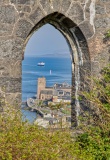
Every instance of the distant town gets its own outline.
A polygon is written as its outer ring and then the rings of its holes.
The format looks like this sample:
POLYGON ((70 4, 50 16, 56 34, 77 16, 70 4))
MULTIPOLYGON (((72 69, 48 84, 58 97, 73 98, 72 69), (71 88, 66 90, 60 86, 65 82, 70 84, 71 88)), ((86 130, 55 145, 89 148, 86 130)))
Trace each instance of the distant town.
POLYGON ((70 127, 71 123, 71 85, 70 85, 66 82, 59 84, 60 83, 56 83, 51 87, 47 87, 46 84, 46 78, 44 77, 40 77, 42 78, 38 78, 37 87, 37 96, 35 97, 31 97, 27 99, 27 105, 31 111, 35 111, 37 112, 39 116, 37 118, 34 123, 45 128, 51 127, 55 128, 64 127, 70 127))

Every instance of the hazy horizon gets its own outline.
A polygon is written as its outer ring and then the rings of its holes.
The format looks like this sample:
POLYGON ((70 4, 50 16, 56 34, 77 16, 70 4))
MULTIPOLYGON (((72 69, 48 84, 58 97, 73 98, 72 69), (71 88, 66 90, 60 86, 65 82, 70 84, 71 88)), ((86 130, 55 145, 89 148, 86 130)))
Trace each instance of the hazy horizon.
POLYGON ((25 57, 31 57, 29 56, 38 57, 69 57, 70 55, 69 47, 64 36, 53 26, 49 24, 47 24, 41 27, 41 28, 34 32, 32 36, 30 38, 26 46, 25 53, 25 57))

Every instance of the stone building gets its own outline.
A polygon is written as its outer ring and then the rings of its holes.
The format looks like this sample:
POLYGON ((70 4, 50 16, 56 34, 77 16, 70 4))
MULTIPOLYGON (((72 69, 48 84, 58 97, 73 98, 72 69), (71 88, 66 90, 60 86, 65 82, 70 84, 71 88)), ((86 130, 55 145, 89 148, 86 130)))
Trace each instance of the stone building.
POLYGON ((62 101, 67 102, 71 102, 71 86, 67 83, 65 83, 65 82, 61 84, 57 83, 55 84, 51 87, 46 87, 46 80, 43 76, 42 78, 38 78, 37 93, 37 98, 41 100, 50 100, 54 102, 58 102, 62 101))

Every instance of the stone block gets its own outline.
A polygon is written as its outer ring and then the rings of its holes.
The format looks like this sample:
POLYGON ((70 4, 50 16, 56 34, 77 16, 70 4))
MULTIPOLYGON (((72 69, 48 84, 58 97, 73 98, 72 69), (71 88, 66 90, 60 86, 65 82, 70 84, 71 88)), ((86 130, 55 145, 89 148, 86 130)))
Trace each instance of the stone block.
POLYGON ((4 5, 5 4, 9 4, 11 2, 8 0, 0 0, 0 5, 3 4, 4 5))
POLYGON ((10 0, 10 2, 16 4, 17 0, 10 0))
POLYGON ((5 100, 6 102, 10 102, 10 103, 12 106, 13 107, 17 109, 22 108, 21 107, 21 93, 15 93, 17 94, 13 93, 6 93, 5 96, 5 100), (18 107, 19 107, 20 108, 18 108, 18 107))
MULTIPOLYGON (((100 69, 100 65, 98 61, 92 61, 91 63, 91 67, 92 73, 94 76, 98 76, 99 75, 100 69)), ((100 77, 96 77, 98 78, 100 77)))
POLYGON ((107 14, 110 14, 110 4, 107 4, 106 6, 106 10, 107 14))
POLYGON ((31 12, 31 10, 30 6, 24 6, 23 11, 29 13, 31 12))
POLYGON ((17 15, 16 11, 14 7, 10 5, 5 5, 7 6, 0 6, 0 19, 1 23, 9 23, 10 24, 15 23, 16 19, 17 19, 17 15))
POLYGON ((20 59, 22 59, 22 55, 25 53, 23 53, 25 45, 24 47, 24 41, 21 39, 17 38, 13 40, 12 53, 13 54, 12 58, 20 59), (19 53, 19 58, 17 58, 18 56, 18 55, 14 53, 19 53), (14 55, 15 55, 15 56, 14 57, 14 55))
POLYGON ((8 57, 11 55, 12 55, 12 49, 13 43, 13 39, 9 39, 5 40, 4 39, 0 41, 0 56, 1 58, 8 57))
POLYGON ((23 51, 23 42, 20 38, 20 41, 19 39, 15 39, 15 40, 12 38, 7 39, 9 38, 5 39, 2 39, 0 42, 0 47, 1 45, 0 50, 0 58, 7 58, 11 59, 15 58, 17 61, 17 59, 20 60, 22 59, 23 51))
POLYGON ((73 28, 77 25, 70 19, 65 17, 62 21, 62 24, 68 28, 73 28))
POLYGON ((13 25, 13 24, 4 23, 0 23, 0 36, 6 36, 11 35, 13 30, 12 31, 13 25))
POLYGON ((99 15, 104 14, 106 13, 105 8, 105 7, 98 4, 98 5, 95 6, 96 15, 97 14, 101 14, 99 15))
POLYGON ((25 4, 29 5, 31 0, 10 0, 11 3, 18 4, 25 4))
POLYGON ((107 29, 108 28, 109 30, 110 26, 110 17, 97 17, 95 20, 95 26, 97 30, 98 28, 101 29, 102 28, 103 29, 107 29))
POLYGON ((69 0, 65 0, 67 1, 62 1, 61 10, 64 14, 67 12, 71 4, 71 1, 69 0))
POLYGON ((52 5, 54 11, 59 11, 61 4, 61 0, 53 0, 52 5))
POLYGON ((30 16, 30 20, 35 24, 36 24, 44 17, 43 12, 41 9, 41 8, 38 7, 30 16))
POLYGON ((49 14, 50 13, 52 12, 52 9, 50 5, 50 1, 48 0, 39 0, 40 3, 42 7, 45 11, 45 12, 49 14))
POLYGON ((86 61, 88 60, 89 62, 90 58, 90 55, 88 46, 86 41, 81 41, 83 42, 79 42, 79 45, 82 53, 83 61, 87 60, 86 61))
POLYGON ((19 60, 6 58, 2 59, 0 59, 0 77, 10 77, 17 78, 21 77, 21 73, 22 71, 21 66, 21 62, 23 61, 19 60))
POLYGON ((5 91, 3 92, 10 93, 14 93, 19 92, 20 94, 21 90, 21 78, 16 78, 4 77, 0 77, 0 87, 5 91))
POLYGON ((0 61, 0 66, 1 64, 0 71, 0 77, 9 76, 9 71, 8 71, 6 66, 4 66, 6 65, 1 62, 3 61, 0 61))
POLYGON ((24 19, 22 19, 18 21, 15 34, 18 36, 16 37, 19 37, 23 39, 27 39, 26 38, 30 32, 33 27, 33 25, 31 23, 24 19))
POLYGON ((100 0, 100 2, 110 2, 109 0, 100 0))
POLYGON ((87 39, 93 36, 94 32, 92 27, 89 22, 90 21, 85 21, 79 25, 79 27, 86 38, 87 39))
POLYGON ((84 16, 82 7, 77 3, 73 3, 71 7, 68 12, 69 18, 70 16, 74 23, 75 22, 77 24, 81 23, 84 19, 84 16))

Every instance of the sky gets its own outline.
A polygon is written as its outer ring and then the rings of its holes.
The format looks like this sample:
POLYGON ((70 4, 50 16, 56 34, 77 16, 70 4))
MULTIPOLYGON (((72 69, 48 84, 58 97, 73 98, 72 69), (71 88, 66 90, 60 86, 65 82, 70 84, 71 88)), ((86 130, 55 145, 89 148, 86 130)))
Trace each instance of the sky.
POLYGON ((34 33, 30 38, 26 46, 25 52, 25 56, 29 56, 44 57, 57 57, 55 56, 64 57, 68 57, 70 54, 68 45, 65 38, 64 37, 55 27, 49 24, 45 24, 47 25, 42 26, 40 29, 35 32, 34 33))

